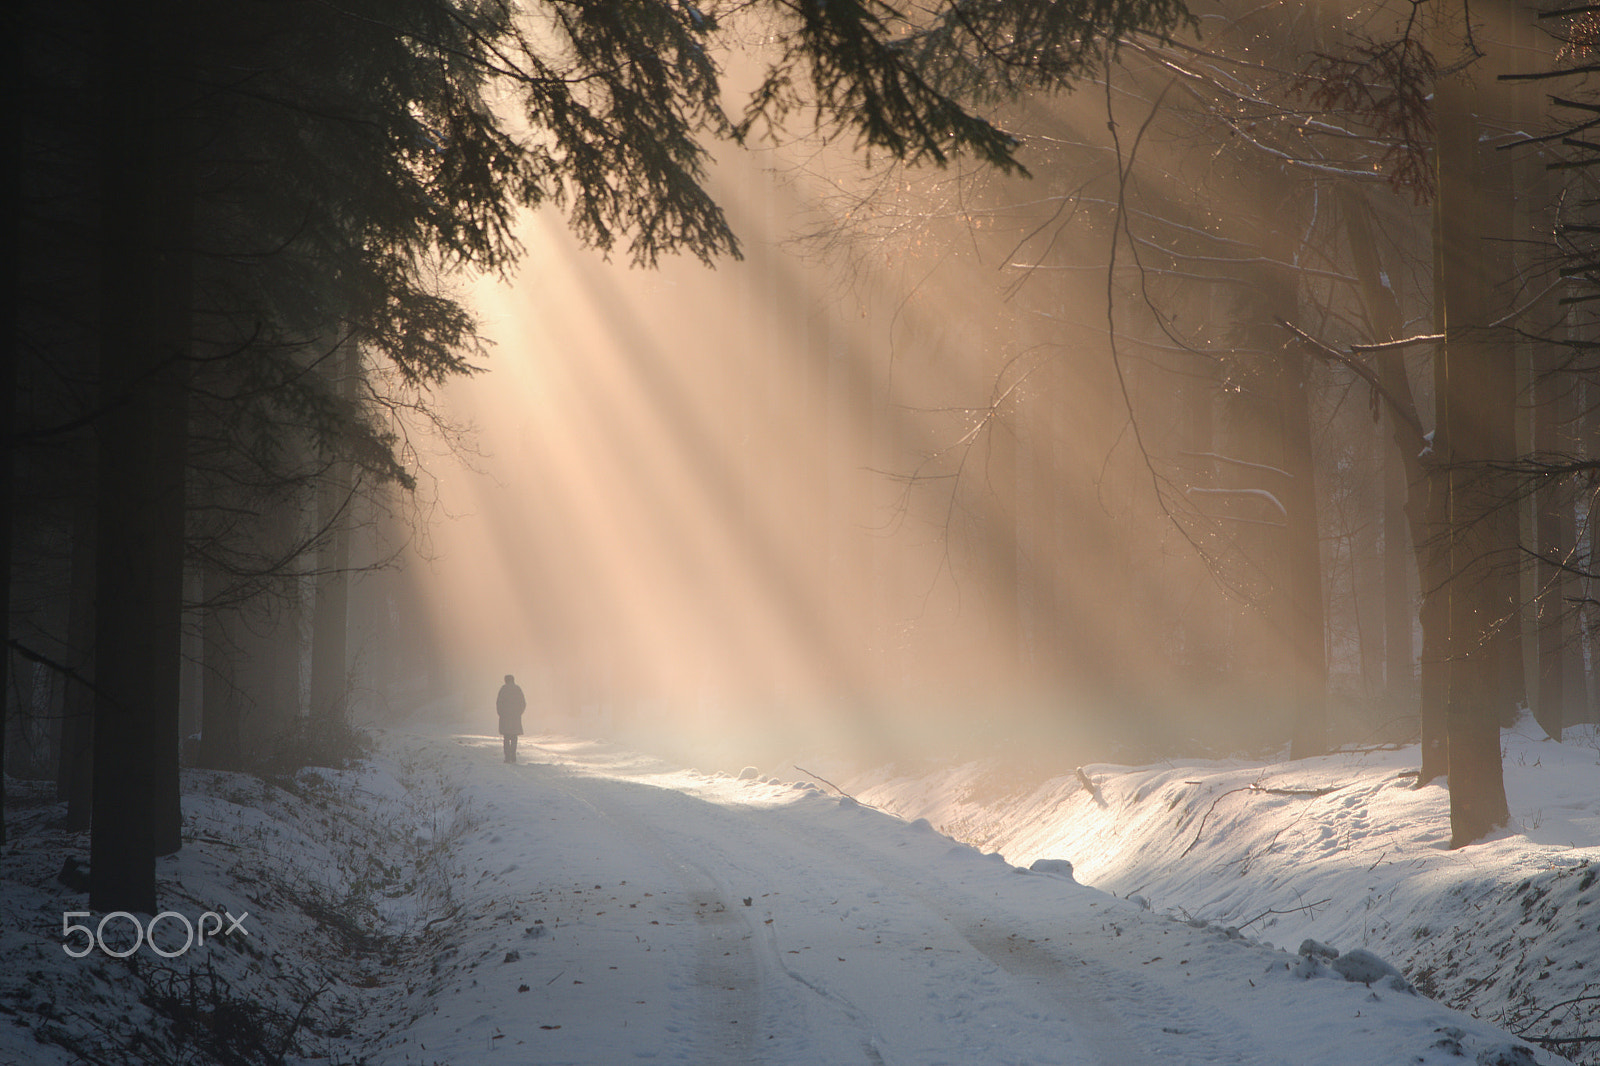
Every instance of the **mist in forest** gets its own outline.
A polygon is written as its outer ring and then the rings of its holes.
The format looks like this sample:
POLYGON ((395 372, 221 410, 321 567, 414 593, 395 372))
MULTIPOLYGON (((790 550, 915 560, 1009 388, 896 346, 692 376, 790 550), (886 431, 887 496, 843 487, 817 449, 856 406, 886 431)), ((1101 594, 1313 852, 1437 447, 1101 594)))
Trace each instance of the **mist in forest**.
MULTIPOLYGON (((956 159, 949 168, 869 164, 845 142, 723 150, 709 186, 743 243, 744 259, 637 269, 578 246, 556 209, 528 218, 517 275, 476 281, 472 297, 493 344, 482 374, 443 389, 441 410, 461 428, 459 453, 430 452, 406 617, 467 723, 483 721, 498 678, 510 671, 528 690, 535 729, 620 735, 726 766, 828 750, 871 760, 973 754, 1049 762, 1325 750, 1328 744, 1413 740, 1418 734, 1423 637, 1420 565, 1432 534, 1418 524, 1432 466, 1437 288, 1431 170, 1393 130, 1375 141, 1323 90, 1359 68, 1313 57, 1334 28, 1292 5, 1236 19, 1209 44, 1246 56, 1269 40, 1296 63, 1226 68, 1175 46, 1131 45, 1105 80, 1062 95, 1026 95, 997 115, 1021 140, 1028 178, 956 159)), ((1536 123, 1521 96, 1480 95, 1486 182, 1521 206, 1500 213, 1514 254, 1470 301, 1477 314, 1526 316, 1553 287, 1542 162, 1511 151, 1536 123)), ((1492 565, 1493 629, 1500 715, 1517 708, 1537 600, 1541 642, 1575 648, 1574 613, 1507 547, 1492 565)), ((1560 445, 1578 422, 1557 400, 1525 392, 1514 415, 1560 445)), ((1581 696, 1569 654, 1538 691, 1554 713, 1581 696)), ((1463 455, 1512 425, 1458 428, 1463 455)), ((1523 377, 1495 395, 1548 387, 1522 349, 1523 377)), ((1484 506, 1503 524, 1511 491, 1484 506)))
MULTIPOLYGON (((1189 715, 1204 701, 1172 660, 1209 640, 1220 588, 1174 524, 1154 509, 1105 343, 1105 274, 1093 269, 1031 282, 1051 296, 1045 311, 1007 298, 1007 259, 975 242, 929 243, 972 223, 939 219, 938 186, 892 202, 924 213, 921 251, 874 231, 839 233, 835 189, 815 157, 802 166, 759 152, 719 182, 746 254, 743 262, 675 262, 640 271, 578 247, 552 212, 528 221, 526 261, 511 281, 480 280, 473 298, 494 345, 482 374, 444 390, 444 413, 462 429, 460 453, 427 459, 438 490, 408 576, 466 725, 485 723, 499 677, 510 671, 529 693, 532 730, 610 734, 728 765, 848 750, 866 759, 1059 752, 1081 759, 1170 747, 1169 726, 1200 736, 1207 728, 1189 715)), ((1006 196, 1038 196, 1039 183, 1017 183, 1006 196)))

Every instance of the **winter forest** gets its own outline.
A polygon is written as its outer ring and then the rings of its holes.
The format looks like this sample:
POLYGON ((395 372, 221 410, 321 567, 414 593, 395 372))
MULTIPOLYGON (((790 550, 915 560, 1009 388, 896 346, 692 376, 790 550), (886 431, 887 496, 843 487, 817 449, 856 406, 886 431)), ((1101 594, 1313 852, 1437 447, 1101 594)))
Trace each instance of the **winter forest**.
MULTIPOLYGON (((3 14, 9 101, 0 536, 6 633, 0 886, 59 956, 60 906, 33 901, 33 869, 83 915, 170 913, 174 861, 228 835, 214 808, 241 781, 277 782, 305 804, 367 757, 396 759, 395 788, 417 796, 423 757, 371 745, 410 728, 495 737, 495 689, 512 673, 527 693, 527 739, 574 778, 613 772, 571 737, 614 742, 702 770, 812 765, 841 804, 869 786, 879 805, 973 845, 1049 849, 972 797, 1064 777, 1082 784, 1078 843, 1097 850, 1113 784, 1083 766, 1263 759, 1316 785, 1256 789, 1284 802, 1318 801, 1338 785, 1325 757, 1399 758, 1418 816, 1442 819, 1436 863, 1525 829, 1507 790, 1507 731, 1537 729, 1550 751, 1594 750, 1600 705, 1600 236, 1600 5, 1409 0, 1230 3, 1172 0, 375 0, 114 4, 28 1, 3 14), (920 790, 970 759, 989 768, 941 801, 920 790)), ((817 1050, 796 1022, 773 1046, 693 1043, 680 1062, 846 1062, 859 1046, 817 1050)), ((138 1061, 295 1062, 310 993, 270 1055, 202 1041, 138 1061)), ((599 812, 673 847, 649 805, 615 791, 561 794, 579 823, 599 812)), ((1599 1055, 1595 984, 1570 989, 1588 1019, 1546 1034, 1540 1054, 1599 1055)), ((1142 1062, 1093 1020, 1074 1016, 1094 1062, 1142 1062)), ((780 940, 748 970, 822 988, 780 940)), ((823 822, 772 814, 795 840, 827 833, 823 822)), ((739 987, 740 974, 700 968, 690 987, 739 987)), ((738 911, 762 905, 696 865, 738 911)), ((1153 883, 1105 873, 1106 890, 1130 898, 1153 883)), ((1597 770, 1559 777, 1593 805, 1597 770)), ((1217 798, 1183 832, 1218 834, 1217 798)), ((897 1060, 882 1029, 864 1062, 897 1060)), ((1435 993, 1410 967, 1382 978, 1435 993)), ((81 1061, 120 1061, 63 1038, 81 1061)), ((701 1019, 755 1009, 718 1000, 701 1019)))

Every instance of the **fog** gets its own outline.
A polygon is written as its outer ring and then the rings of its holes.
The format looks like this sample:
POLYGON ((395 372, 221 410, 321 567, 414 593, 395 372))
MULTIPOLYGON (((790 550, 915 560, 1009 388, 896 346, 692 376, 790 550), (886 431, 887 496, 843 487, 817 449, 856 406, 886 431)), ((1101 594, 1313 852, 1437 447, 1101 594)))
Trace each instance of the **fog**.
MULTIPOLYGON (((1257 609, 1263 563, 1238 536, 1208 547, 1184 521, 1183 457, 1220 449, 1209 420, 1218 381, 1153 325, 1151 288, 1126 248, 1107 286, 1116 159, 1108 142, 1072 144, 1073 130, 1104 125, 1103 99, 1051 104, 1041 172, 1031 182, 965 170, 885 171, 816 146, 724 153, 712 184, 743 244, 743 261, 671 261, 646 271, 578 246, 555 209, 527 219, 525 258, 513 279, 478 279, 472 297, 493 345, 483 373, 442 390, 442 411, 464 430, 456 456, 437 449, 423 462, 436 485, 418 558, 406 571, 466 722, 487 721, 500 676, 512 672, 529 694, 532 730, 616 734, 725 767, 825 752, 866 760, 997 753, 1021 760, 1147 755, 1217 730, 1216 719, 1284 722, 1270 692, 1276 623, 1257 609), (1117 314, 1118 352, 1108 346, 1108 299, 1117 314)), ((1221 338, 1231 296, 1194 278, 1162 298, 1194 338, 1221 338)), ((1154 204, 1183 182, 1183 148, 1144 147, 1154 204)), ((1270 497, 1257 514, 1232 502, 1239 521, 1273 525, 1270 497)))

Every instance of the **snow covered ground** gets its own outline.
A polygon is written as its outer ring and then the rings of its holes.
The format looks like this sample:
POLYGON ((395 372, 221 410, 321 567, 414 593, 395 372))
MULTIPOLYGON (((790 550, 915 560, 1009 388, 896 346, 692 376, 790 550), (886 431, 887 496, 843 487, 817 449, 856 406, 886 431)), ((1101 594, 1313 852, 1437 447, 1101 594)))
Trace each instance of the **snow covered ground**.
POLYGON ((860 798, 910 818, 925 818, 952 835, 1024 866, 1040 858, 1070 858, 1079 880, 1120 896, 1146 901, 1157 912, 1199 919, 1293 948, 1309 938, 1339 948, 1370 950, 1394 963, 1426 994, 1563 1049, 1577 1062, 1600 1063, 1600 767, 1600 739, 1593 726, 1569 731, 1565 744, 1553 742, 1527 717, 1502 737, 1512 826, 1485 841, 1449 852, 1448 796, 1443 781, 1416 790, 1417 747, 1337 754, 1298 762, 1180 760, 1149 767, 1094 765, 1022 787, 994 764, 977 761, 909 775, 885 768, 850 782, 860 798))
MULTIPOLYGON (((779 1066, 1220 1063, 1276 1065, 1566 1061, 1413 991, 1381 959, 1406 964, 1405 934, 1431 922, 1427 941, 1460 942, 1462 954, 1549 956, 1551 971, 1593 958, 1594 844, 1594 752, 1558 773, 1571 795, 1546 790, 1538 841, 1516 832, 1466 852, 1442 852, 1430 812, 1441 796, 1424 789, 1399 810, 1404 752, 1264 768, 1216 763, 1141 769, 1089 767, 1093 795, 1073 775, 1018 796, 979 764, 935 778, 880 775, 854 800, 808 781, 687 771, 602 742, 538 737, 515 767, 500 761, 498 737, 383 735, 375 758, 350 771, 306 770, 287 781, 195 772, 188 780, 189 845, 162 866, 163 905, 175 912, 248 911, 247 936, 220 937, 169 960, 144 947, 125 959, 65 953, 62 916, 84 900, 49 875, 81 841, 52 830, 43 796, 14 808, 0 894, 0 1063, 223 1061, 215 1050, 229 1033, 246 1033, 241 1062, 722 1064, 779 1066), (955 835, 997 843, 1007 859, 866 804, 922 807, 955 835), (1342 790, 1317 797, 1231 790, 1284 782, 1314 792, 1321 781, 1342 790), (1344 951, 1338 958, 1297 954, 1302 928, 1344 951), (1136 886, 1155 907, 1080 884, 1055 859, 1122 894, 1136 886), (1454 921, 1464 907, 1485 920, 1469 930, 1454 921), (1544 838, 1571 826, 1572 846, 1544 838), (1246 922, 1255 904, 1279 913, 1246 922)), ((174 952, 183 929, 167 919, 157 943, 174 952)), ((1454 979, 1440 965, 1428 979, 1441 989, 1454 979)))

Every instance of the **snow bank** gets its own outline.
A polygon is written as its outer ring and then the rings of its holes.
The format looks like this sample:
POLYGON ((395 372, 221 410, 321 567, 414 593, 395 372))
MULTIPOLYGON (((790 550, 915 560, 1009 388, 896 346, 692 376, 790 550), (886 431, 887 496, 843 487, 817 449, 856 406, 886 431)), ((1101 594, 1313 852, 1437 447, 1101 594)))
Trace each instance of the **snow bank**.
MULTIPOLYGON (((82 931, 63 937, 64 921, 99 927, 99 916, 63 917, 88 911, 87 894, 55 878, 65 856, 87 865, 87 833, 68 833, 51 824, 61 813, 49 787, 7 781, 10 841, 0 873, 0 1025, 0 1064, 184 1062, 278 1063, 306 1058, 348 1061, 365 1036, 355 1030, 362 1016, 382 1016, 389 993, 381 987, 413 935, 437 909, 447 907, 449 842, 471 822, 447 783, 421 765, 379 755, 351 770, 308 768, 288 779, 196 770, 184 771, 184 848, 158 863, 158 900, 166 912, 151 940, 124 959, 108 955, 82 931), (209 913, 224 917, 208 940, 184 935, 209 913)), ((131 945, 133 916, 105 924, 106 946, 118 953, 131 945)))
MULTIPOLYGON (((1447 791, 1441 783, 1416 789, 1417 747, 1364 751, 1284 763, 1185 760, 1144 767, 1094 765, 1019 789, 997 764, 978 762, 911 777, 885 767, 850 783, 862 800, 911 818, 925 818, 945 832, 1025 866, 1040 859, 1070 861, 1077 880, 1181 916, 1193 916, 1282 944, 1313 940, 1391 960, 1419 991, 1530 1037, 1558 1041, 1596 1034, 1600 1016, 1600 790, 1596 786, 1600 747, 1593 729, 1569 731, 1566 743, 1554 743, 1527 720, 1504 736, 1506 779, 1514 823, 1490 839, 1450 852, 1447 791)), ((1578 1062, 1600 1063, 1600 1043, 1551 1043, 1578 1062)))

